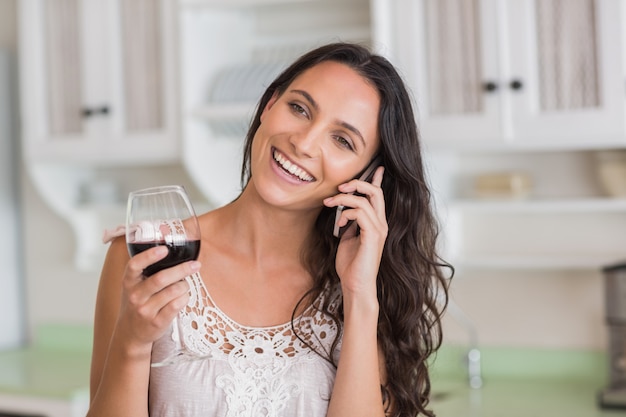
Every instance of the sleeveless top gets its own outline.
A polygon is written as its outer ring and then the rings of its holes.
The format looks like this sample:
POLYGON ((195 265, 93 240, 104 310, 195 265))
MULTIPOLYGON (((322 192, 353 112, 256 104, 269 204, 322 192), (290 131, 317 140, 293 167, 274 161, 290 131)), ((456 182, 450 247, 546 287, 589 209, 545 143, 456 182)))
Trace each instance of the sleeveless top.
MULTIPOLYGON (((211 357, 201 360, 151 368, 149 390, 149 415, 155 417, 321 417, 326 415, 336 371, 334 366, 313 350, 310 345, 327 358, 338 331, 336 323, 318 309, 324 301, 323 294, 298 317, 293 320, 297 335, 293 332, 291 323, 267 327, 250 327, 241 325, 230 318, 213 302, 200 275, 187 276, 192 297, 179 317, 184 329, 182 336, 185 349, 211 357)), ((153 344, 153 360, 159 360, 170 355, 175 347, 176 332, 168 332, 153 344)), ((341 300, 340 288, 328 296, 332 312, 336 312, 341 300)), ((336 362, 340 349, 340 342, 333 356, 336 362)))

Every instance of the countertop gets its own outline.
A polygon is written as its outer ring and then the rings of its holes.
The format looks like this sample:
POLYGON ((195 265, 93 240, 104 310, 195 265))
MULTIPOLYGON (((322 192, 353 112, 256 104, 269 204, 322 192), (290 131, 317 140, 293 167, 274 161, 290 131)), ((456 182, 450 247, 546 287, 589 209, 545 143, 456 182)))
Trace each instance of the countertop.
POLYGON ((608 360, 605 352, 514 348, 480 348, 483 383, 481 388, 470 388, 464 364, 466 350, 462 347, 442 347, 434 360, 432 367, 432 395, 429 407, 440 417, 626 417, 626 409, 602 409, 598 403, 598 393, 608 386, 608 360))
MULTIPOLYGON (((598 405, 598 393, 607 386, 608 364, 605 352, 591 352, 510 348, 480 348, 483 386, 477 389, 470 389, 464 365, 465 348, 457 346, 443 346, 433 359, 431 368, 432 386, 432 399, 429 407, 440 417, 626 417, 626 410, 603 410, 598 405)), ((88 401, 88 389, 92 331, 89 327, 51 325, 38 328, 36 343, 27 348, 0 352, 0 399, 9 396, 29 398, 40 398, 84 403, 88 401)))
POLYGON ((78 403, 83 403, 89 399, 89 376, 92 330, 86 326, 54 326, 42 326, 37 332, 36 339, 32 345, 25 348, 10 350, 0 351, 0 397, 4 402, 22 397, 29 400, 40 399, 57 402, 78 403))
POLYGON ((437 417, 609 417, 626 416, 626 410, 605 410, 598 407, 597 400, 598 384, 594 382, 574 381, 565 379, 561 380, 511 379, 500 378, 487 380, 482 388, 473 389, 458 381, 440 381, 436 383, 433 397, 429 408, 435 411, 437 417))

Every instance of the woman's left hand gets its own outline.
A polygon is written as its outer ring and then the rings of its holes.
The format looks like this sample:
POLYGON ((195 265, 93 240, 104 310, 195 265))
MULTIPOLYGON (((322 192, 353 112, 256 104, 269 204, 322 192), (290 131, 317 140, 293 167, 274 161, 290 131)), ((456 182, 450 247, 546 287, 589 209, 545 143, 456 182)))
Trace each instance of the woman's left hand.
POLYGON ((377 168, 371 183, 358 180, 352 180, 339 186, 340 194, 323 200, 325 205, 331 207, 342 205, 347 208, 342 211, 339 226, 345 226, 350 220, 355 220, 341 237, 336 258, 336 269, 342 283, 344 297, 348 295, 363 296, 376 296, 376 279, 384 246, 388 231, 385 209, 385 202, 381 186, 385 168, 381 166, 377 168), (357 225, 360 230, 357 235, 357 225))

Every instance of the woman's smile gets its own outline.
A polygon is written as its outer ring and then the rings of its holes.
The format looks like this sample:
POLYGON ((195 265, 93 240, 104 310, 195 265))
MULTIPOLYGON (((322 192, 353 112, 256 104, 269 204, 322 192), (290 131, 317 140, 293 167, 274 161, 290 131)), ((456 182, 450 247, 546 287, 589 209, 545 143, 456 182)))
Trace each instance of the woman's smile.
POLYGON ((304 182, 308 183, 313 182, 317 179, 309 173, 303 168, 292 161, 285 155, 276 149, 277 148, 272 147, 272 159, 276 162, 275 166, 278 166, 281 170, 283 174, 287 174, 287 179, 294 180, 299 183, 304 182))

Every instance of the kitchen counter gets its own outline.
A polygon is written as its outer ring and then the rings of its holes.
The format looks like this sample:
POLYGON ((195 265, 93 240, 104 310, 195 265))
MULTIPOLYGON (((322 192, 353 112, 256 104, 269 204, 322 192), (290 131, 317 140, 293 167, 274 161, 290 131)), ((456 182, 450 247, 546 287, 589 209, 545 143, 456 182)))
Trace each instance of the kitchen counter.
POLYGON ((599 388, 598 384, 591 382, 564 380, 506 379, 491 379, 478 389, 473 389, 458 381, 440 381, 436 383, 433 398, 429 408, 434 410, 438 417, 609 417, 626 416, 626 410, 602 410, 597 405, 596 396, 599 388))
MULTIPOLYGON (((508 348, 480 348, 483 384, 479 389, 470 389, 463 363, 465 348, 456 346, 444 346, 437 354, 432 366, 432 399, 429 407, 440 417, 626 417, 626 410, 602 410, 597 405, 597 393, 606 386, 608 372, 605 352, 589 352, 508 348)), ((28 412, 49 417, 83 417, 88 407, 88 386, 92 336, 92 328, 76 326, 43 326, 38 330, 35 344, 30 348, 0 352, 0 412, 28 412)))
POLYGON ((65 417, 84 416, 87 410, 89 399, 89 373, 91 350, 91 329, 87 327, 73 326, 55 326, 43 326, 38 330, 35 343, 27 348, 12 350, 0 351, 0 413, 16 413, 52 417, 61 416, 65 417))
POLYGON ((598 406, 598 394, 608 383, 607 359, 604 352, 594 352, 501 348, 481 348, 483 387, 475 389, 470 388, 463 365, 464 349, 457 347, 444 347, 439 352, 432 367, 432 398, 429 408, 435 411, 437 417, 626 417, 626 410, 606 410, 598 406))

